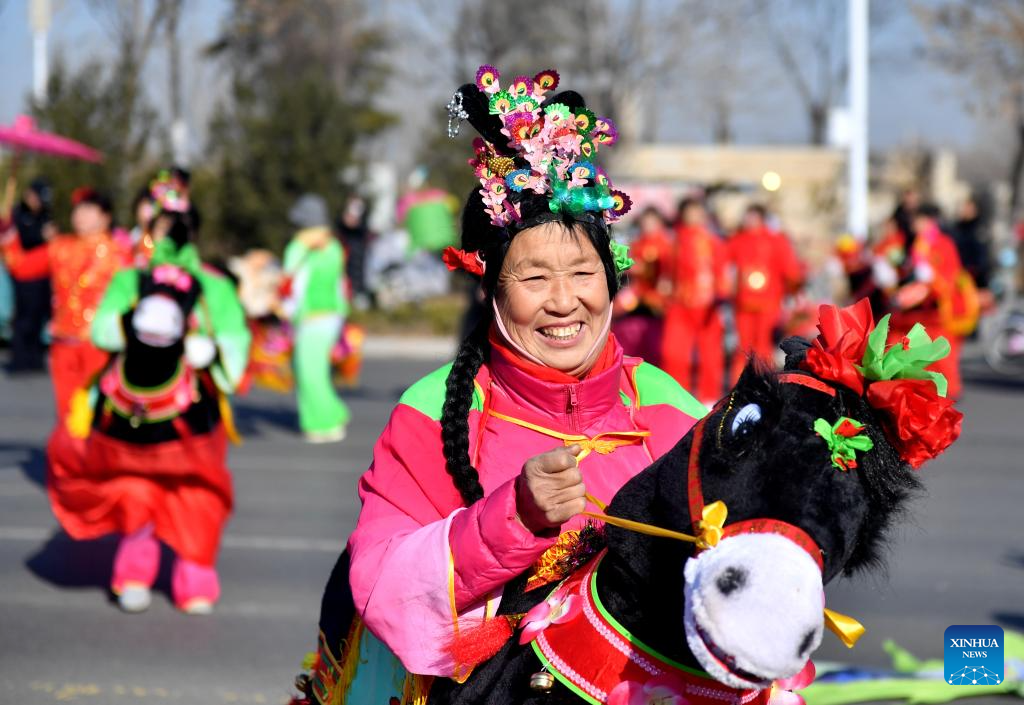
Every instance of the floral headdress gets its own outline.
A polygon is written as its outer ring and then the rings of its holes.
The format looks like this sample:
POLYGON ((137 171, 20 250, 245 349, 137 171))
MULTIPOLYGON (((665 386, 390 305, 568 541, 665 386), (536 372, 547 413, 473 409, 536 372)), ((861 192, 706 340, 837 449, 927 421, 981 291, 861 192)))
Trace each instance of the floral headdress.
POLYGON ((177 213, 185 213, 189 211, 190 207, 189 199, 183 191, 180 181, 167 170, 161 170, 150 184, 149 189, 150 196, 153 202, 155 214, 168 212, 177 213))
MULTIPOLYGON (((885 316, 875 325, 868 300, 864 299, 856 304, 842 309, 825 305, 819 309, 819 334, 800 366, 821 378, 843 385, 864 397, 869 405, 880 412, 887 438, 902 458, 915 469, 944 450, 959 436, 963 415, 954 408, 953 400, 946 397, 947 383, 943 375, 927 368, 950 353, 950 345, 944 337, 932 339, 921 324, 915 324, 906 335, 890 343, 889 316, 885 316)), ((838 439, 850 435, 839 429, 830 437, 823 428, 819 431, 826 439, 835 438, 837 445, 833 450, 840 455, 838 439)), ((843 447, 851 460, 853 447, 843 447)))
MULTIPOLYGON (((509 192, 531 191, 547 197, 552 213, 566 213, 578 216, 588 212, 596 214, 608 223, 614 222, 631 209, 632 202, 625 193, 613 189, 607 174, 592 161, 598 149, 616 143, 619 134, 610 119, 598 117, 590 110, 561 102, 545 103, 545 95, 559 85, 559 74, 553 70, 545 70, 532 77, 518 75, 502 90, 498 69, 485 64, 477 71, 475 89, 486 102, 488 113, 500 121, 503 144, 496 144, 481 138, 474 140, 474 157, 468 161, 481 184, 480 194, 491 223, 502 228, 521 219, 520 207, 509 198, 509 192)), ((457 135, 461 120, 468 118, 463 101, 479 97, 465 95, 468 85, 456 92, 449 104, 449 137, 457 135)), ((444 258, 448 266, 482 271, 474 254, 449 248, 444 258)), ((617 268, 626 266, 627 257, 612 244, 617 268)))

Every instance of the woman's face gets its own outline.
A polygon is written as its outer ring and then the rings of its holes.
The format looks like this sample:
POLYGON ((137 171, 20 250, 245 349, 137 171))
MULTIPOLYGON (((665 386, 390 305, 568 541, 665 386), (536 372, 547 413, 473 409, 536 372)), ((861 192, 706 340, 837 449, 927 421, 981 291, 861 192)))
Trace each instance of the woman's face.
POLYGON ((576 238, 559 223, 545 223, 523 231, 513 239, 499 275, 496 296, 498 312, 511 340, 545 365, 576 376, 586 373, 596 357, 591 351, 601 351, 604 341, 594 344, 605 332, 605 324, 610 314, 610 297, 604 267, 596 249, 581 230, 576 238))
POLYGON ((104 212, 102 208, 94 203, 88 202, 83 202, 74 207, 71 214, 71 222, 74 232, 79 235, 93 235, 109 231, 111 219, 110 215, 104 212))

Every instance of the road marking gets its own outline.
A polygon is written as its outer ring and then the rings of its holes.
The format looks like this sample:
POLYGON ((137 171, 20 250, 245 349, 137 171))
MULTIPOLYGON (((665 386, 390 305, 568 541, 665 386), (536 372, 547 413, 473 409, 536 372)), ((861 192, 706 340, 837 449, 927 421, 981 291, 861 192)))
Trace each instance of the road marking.
MULTIPOLYGON (((110 696, 117 696, 117 701, 130 695, 133 699, 158 700, 179 700, 196 694, 187 689, 158 687, 148 687, 118 683, 107 684, 66 682, 62 683, 34 680, 29 683, 29 690, 36 693, 45 693, 52 696, 54 701, 60 702, 77 701, 98 701, 111 702, 110 696)), ((280 694, 269 695, 263 692, 242 692, 219 688, 204 691, 204 702, 216 702, 261 705, 272 703, 289 703, 289 698, 280 694)))
MULTIPOLYGON (((256 620, 279 620, 300 621, 315 628, 315 619, 319 606, 320 599, 318 594, 311 593, 305 596, 293 598, 287 602, 237 600, 232 597, 232 590, 228 589, 222 599, 214 608, 213 618, 241 618, 247 621, 256 620)), ((7 609, 18 608, 25 610, 41 610, 51 613, 62 610, 80 612, 88 600, 93 600, 96 593, 77 593, 70 599, 67 592, 56 588, 52 590, 36 590, 31 593, 14 593, 9 591, 0 595, 0 605, 7 609)), ((162 606, 152 608, 153 612, 163 611, 162 606)), ((168 610, 174 611, 173 607, 167 605, 168 610)), ((135 619, 134 615, 128 619, 135 619)))
MULTIPOLYGON (((306 552, 317 552, 339 554, 344 547, 344 541, 296 537, 252 536, 227 534, 223 537, 221 546, 228 549, 306 552)), ((10 527, 0 527, 0 541, 45 541, 53 536, 57 528, 27 527, 8 526, 10 527)))

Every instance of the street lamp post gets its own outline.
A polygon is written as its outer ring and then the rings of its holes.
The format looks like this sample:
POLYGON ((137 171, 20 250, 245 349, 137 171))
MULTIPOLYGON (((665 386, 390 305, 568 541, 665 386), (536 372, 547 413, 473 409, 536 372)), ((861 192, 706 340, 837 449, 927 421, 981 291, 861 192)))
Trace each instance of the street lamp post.
POLYGON ((45 99, 48 80, 48 56, 47 37, 51 22, 52 14, 51 0, 29 0, 29 22, 33 35, 33 97, 37 103, 42 103, 45 99))
POLYGON ((849 23, 849 57, 850 67, 849 80, 850 138, 848 164, 848 203, 847 228, 850 234, 859 239, 866 239, 868 232, 868 22, 869 0, 848 0, 849 23))

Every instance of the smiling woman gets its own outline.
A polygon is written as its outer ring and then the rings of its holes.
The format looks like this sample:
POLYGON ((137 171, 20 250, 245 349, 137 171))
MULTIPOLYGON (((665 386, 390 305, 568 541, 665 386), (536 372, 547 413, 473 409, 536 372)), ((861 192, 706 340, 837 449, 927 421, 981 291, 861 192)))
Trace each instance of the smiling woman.
POLYGON ((629 261, 611 240, 610 224, 629 208, 628 196, 612 190, 607 175, 590 161, 598 147, 615 143, 613 124, 587 110, 581 95, 569 92, 546 96, 558 83, 555 71, 514 79, 508 90, 499 90, 497 70, 482 66, 476 83, 462 86, 449 106, 452 133, 466 117, 480 134, 472 163, 481 184, 468 198, 462 214, 462 249, 447 251, 445 261, 480 277, 490 312, 460 346, 454 361, 414 384, 402 397, 374 449, 373 463, 359 483, 362 508, 356 528, 325 592, 318 661, 309 685, 319 702, 329 702, 340 689, 344 702, 421 702, 434 676, 465 678, 481 657, 466 652, 466 635, 494 628, 494 640, 509 636, 507 620, 492 618, 506 583, 527 572, 536 585, 558 579, 550 567, 586 524, 585 510, 597 511, 632 477, 671 448, 706 410, 664 373, 639 359, 626 356, 610 331, 610 304, 629 261))
POLYGON ((523 355, 532 361, 578 377, 589 371, 594 359, 606 343, 610 324, 611 299, 602 261, 592 243, 562 224, 549 222, 529 229, 515 238, 506 256, 499 278, 499 286, 495 301, 497 312, 496 322, 509 342, 523 355))

